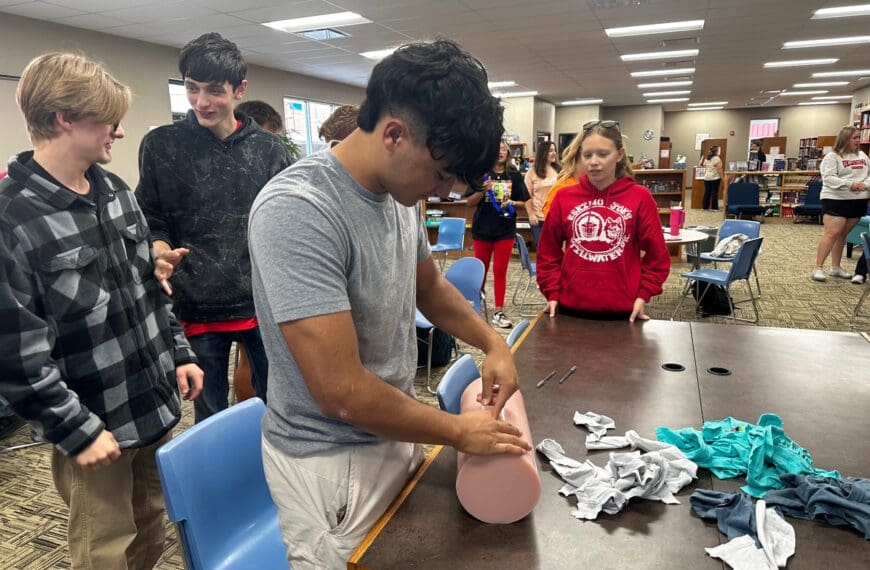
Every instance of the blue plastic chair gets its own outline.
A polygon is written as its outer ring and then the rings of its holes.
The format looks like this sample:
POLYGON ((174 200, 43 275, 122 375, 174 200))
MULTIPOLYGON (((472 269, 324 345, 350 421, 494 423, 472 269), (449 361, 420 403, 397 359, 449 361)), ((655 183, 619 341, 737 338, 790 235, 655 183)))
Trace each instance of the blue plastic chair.
POLYGON ((517 341, 528 327, 531 321, 524 319, 517 323, 513 328, 508 336, 506 341, 509 348, 513 348, 517 341))
POLYGON ((466 226, 466 220, 463 218, 449 217, 441 218, 438 228, 438 235, 436 244, 431 246, 432 254, 443 253, 440 263, 440 267, 442 270, 449 251, 462 251, 464 245, 464 241, 466 226))
POLYGON ((765 208, 760 205, 759 185, 754 183, 733 183, 728 186, 727 193, 727 199, 726 216, 731 215, 738 219, 745 215, 754 216, 756 215, 763 216, 765 208))
POLYGON ((474 257, 465 257, 457 260, 450 266, 444 275, 445 279, 452 283, 469 302, 477 313, 482 313, 484 301, 481 296, 481 292, 485 276, 485 267, 482 261, 474 257))
POLYGON ((820 194, 822 187, 822 181, 817 181, 808 185, 804 203, 794 207, 795 223, 797 223, 797 216, 808 217, 813 217, 817 218, 817 222, 821 225, 823 212, 821 203, 820 194))
POLYGON ((426 368, 427 372, 426 385, 427 391, 434 394, 435 393, 430 384, 431 376, 431 369, 433 342, 435 327, 418 309, 415 309, 415 325, 417 329, 421 329, 427 331, 427 340, 423 342, 427 343, 427 352, 428 350, 426 368))
MULTIPOLYGON (((859 300, 854 309, 850 324, 852 326, 856 326, 856 321, 859 316, 865 316, 860 314, 860 311, 870 290, 870 279, 865 279, 865 283, 864 290, 859 300)), ((862 254, 870 267, 870 235, 866 232, 861 232, 861 239, 863 243, 863 250, 862 254)))
POLYGON ((527 246, 524 240, 520 234, 515 234, 515 245, 519 254, 521 268, 527 273, 525 283, 517 287, 514 291, 512 298, 512 303, 519 309, 522 316, 534 316, 537 312, 521 312, 525 309, 536 306, 536 304, 527 302, 527 297, 533 282, 537 289, 536 276, 536 263, 531 261, 527 246), (520 287, 524 288, 522 294, 520 294, 520 287), (518 296, 520 301, 518 303, 518 296))
POLYGON ((176 524, 187 568, 193 570, 242 569, 254 568, 267 570, 288 569, 287 554, 279 529, 278 514, 265 480, 261 448, 261 420, 266 407, 260 398, 253 398, 222 411, 195 425, 158 449, 156 459, 170 521, 176 524))
POLYGON ((672 315, 671 320, 675 318, 681 308, 686 296, 690 294, 692 281, 707 284, 696 303, 696 310, 699 306, 710 285, 716 285, 724 287, 728 293, 732 322, 739 320, 753 323, 757 323, 760 319, 756 299, 749 284, 749 279, 763 239, 759 237, 743 242, 734 259, 729 271, 704 268, 681 274, 686 280, 679 302, 672 315), (755 316, 755 320, 737 318, 735 314, 735 304, 731 298, 730 290, 731 284, 737 281, 745 281, 750 295, 749 300, 752 304, 755 316))
POLYGON ((452 414, 460 414, 460 408, 461 396, 469 384, 481 376, 479 371, 472 357, 466 354, 452 364, 439 383, 436 393, 440 408, 452 414))
MULTIPOLYGON (((739 234, 743 234, 752 239, 760 237, 760 222, 749 220, 729 220, 724 220, 718 231, 717 238, 717 243, 722 240, 732 235, 739 234)), ((708 252, 700 255, 701 262, 713 262, 716 269, 718 263, 730 263, 735 259, 732 257, 727 257, 715 256, 708 252)), ((757 288, 757 296, 760 297, 761 293, 760 281, 755 267, 753 267, 753 272, 757 288)))

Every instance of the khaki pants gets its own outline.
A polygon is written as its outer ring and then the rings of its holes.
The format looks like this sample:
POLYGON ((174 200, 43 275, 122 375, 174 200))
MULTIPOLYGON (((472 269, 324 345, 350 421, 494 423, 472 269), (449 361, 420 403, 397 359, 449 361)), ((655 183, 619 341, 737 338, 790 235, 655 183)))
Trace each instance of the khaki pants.
POLYGON ((422 448, 416 444, 388 441, 373 445, 346 446, 337 451, 301 458, 291 457, 273 447, 263 438, 263 459, 266 478, 274 501, 278 508, 282 536, 288 552, 288 560, 294 570, 323 569, 344 569, 347 560, 366 534, 395 498, 423 460, 422 448))
POLYGON ((147 447, 123 450, 120 458, 109 466, 95 470, 84 470, 77 465, 74 458, 65 456, 55 449, 52 455, 52 473, 56 489, 69 509, 68 540, 73 569, 104 570, 152 569, 163 552, 165 535, 164 504, 155 458, 156 449, 171 438, 171 431, 157 443, 147 447))

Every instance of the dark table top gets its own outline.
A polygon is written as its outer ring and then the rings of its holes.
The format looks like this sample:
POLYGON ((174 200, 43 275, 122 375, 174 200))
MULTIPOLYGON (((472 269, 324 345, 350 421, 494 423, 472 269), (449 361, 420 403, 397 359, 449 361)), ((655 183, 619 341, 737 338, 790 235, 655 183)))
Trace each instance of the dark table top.
MULTIPOLYGON (((863 372, 870 361, 870 344, 857 334, 659 321, 638 324, 538 318, 517 349, 516 356, 534 443, 548 437, 560 442, 569 457, 605 464, 608 452, 585 450, 586 430, 572 425, 573 411, 594 411, 614 418, 617 436, 630 429, 653 439, 655 426, 698 427, 705 421, 732 416, 755 423, 761 413, 774 412, 784 419, 786 433, 812 453, 817 466, 855 476, 870 477, 870 421, 867 417, 870 388, 863 372), (534 388, 537 381, 555 368, 556 376, 541 389, 534 388), (721 377, 707 372, 708 367, 730 368, 731 375, 721 377), (574 364, 578 371, 560 386, 558 378, 574 364), (686 370, 674 372, 662 369, 664 363, 682 364, 686 370)), ((682 505, 670 506, 658 502, 633 500, 617 516, 600 515, 596 521, 580 521, 571 517, 574 501, 556 494, 562 483, 542 456, 537 454, 543 489, 541 500, 532 515, 512 525, 485 525, 464 512, 455 495, 455 450, 440 447, 419 480, 406 488, 407 496, 386 514, 348 564, 350 568, 576 568, 580 567, 613 568, 723 568, 721 563, 706 556, 704 549, 727 541, 714 526, 691 513, 687 498, 696 487, 735 491, 742 480, 720 481, 701 469, 698 480, 679 494, 682 505)), ((855 531, 789 518, 796 531, 796 553, 789 561, 789 568, 870 568, 870 543, 855 531)))

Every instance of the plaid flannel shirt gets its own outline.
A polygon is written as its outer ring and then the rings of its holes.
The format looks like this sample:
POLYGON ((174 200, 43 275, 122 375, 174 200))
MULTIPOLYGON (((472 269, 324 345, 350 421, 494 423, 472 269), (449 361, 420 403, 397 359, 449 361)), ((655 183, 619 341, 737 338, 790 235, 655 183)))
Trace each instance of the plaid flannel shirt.
POLYGON ((156 441, 177 423, 180 413, 175 367, 196 360, 181 326, 171 311, 171 303, 156 281, 148 227, 131 190, 121 180, 95 165, 89 171, 89 178, 97 181, 90 197, 81 196, 46 179, 25 166, 33 154, 28 152, 10 159, 8 177, 0 182, 0 398, 33 427, 38 437, 54 444, 61 452, 72 456, 87 448, 104 428, 112 433, 122 448, 146 446, 156 441))

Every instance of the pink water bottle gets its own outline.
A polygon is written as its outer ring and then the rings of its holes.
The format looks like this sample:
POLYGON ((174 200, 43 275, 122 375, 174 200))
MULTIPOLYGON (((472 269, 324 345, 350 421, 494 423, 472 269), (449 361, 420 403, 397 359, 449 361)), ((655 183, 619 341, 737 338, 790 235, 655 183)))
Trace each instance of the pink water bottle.
POLYGON ((670 207, 669 229, 671 235, 678 236, 685 220, 685 212, 681 206, 670 207))

